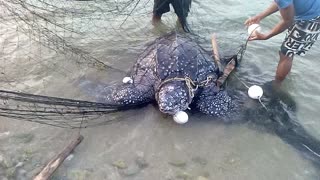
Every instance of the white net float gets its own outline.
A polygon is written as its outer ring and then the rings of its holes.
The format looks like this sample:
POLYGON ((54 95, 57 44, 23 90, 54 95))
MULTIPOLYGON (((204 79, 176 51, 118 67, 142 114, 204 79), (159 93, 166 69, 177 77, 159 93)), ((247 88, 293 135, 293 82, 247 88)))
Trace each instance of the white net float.
POLYGON ((261 32, 261 26, 258 24, 251 24, 248 28, 248 33, 250 36, 253 32, 258 31, 256 32, 261 32))
POLYGON ((263 94, 263 90, 260 86, 255 85, 251 86, 248 90, 248 94, 250 98, 255 99, 259 99, 261 98, 263 94))
POLYGON ((183 124, 187 122, 188 122, 188 115, 187 113, 183 111, 180 111, 176 113, 173 117, 174 121, 179 124, 183 124))
POLYGON ((124 77, 122 81, 124 84, 132 84, 133 83, 133 79, 130 77, 124 77))

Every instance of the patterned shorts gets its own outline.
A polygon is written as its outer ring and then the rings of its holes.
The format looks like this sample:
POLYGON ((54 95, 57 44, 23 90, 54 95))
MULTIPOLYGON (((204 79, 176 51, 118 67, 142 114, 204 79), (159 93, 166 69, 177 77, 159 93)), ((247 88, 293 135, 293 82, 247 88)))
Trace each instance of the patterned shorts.
POLYGON ((320 17, 310 20, 298 20, 289 28, 283 43, 280 50, 282 54, 283 54, 289 57, 293 57, 296 54, 302 56, 304 56, 306 53, 312 46, 318 38, 320 33, 320 17))

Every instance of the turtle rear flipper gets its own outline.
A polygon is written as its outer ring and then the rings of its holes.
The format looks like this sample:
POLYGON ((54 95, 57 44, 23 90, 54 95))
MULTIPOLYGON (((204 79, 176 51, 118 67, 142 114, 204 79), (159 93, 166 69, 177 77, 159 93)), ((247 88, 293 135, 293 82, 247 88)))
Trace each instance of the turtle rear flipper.
POLYGON ((205 114, 217 116, 221 116, 225 115, 234 108, 234 105, 232 101, 231 102, 231 97, 227 95, 228 94, 224 91, 217 91, 214 84, 212 84, 212 85, 204 87, 204 88, 197 97, 195 101, 195 107, 201 112, 205 114))

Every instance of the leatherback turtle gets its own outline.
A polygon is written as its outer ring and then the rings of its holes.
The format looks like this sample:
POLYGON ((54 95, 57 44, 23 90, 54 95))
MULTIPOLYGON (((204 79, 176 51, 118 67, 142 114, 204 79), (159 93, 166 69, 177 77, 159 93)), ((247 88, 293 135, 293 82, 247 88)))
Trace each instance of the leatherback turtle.
MULTIPOLYGON (((157 102, 160 111, 167 114, 172 115, 186 110, 190 106, 195 110, 209 115, 227 117, 228 121, 233 118, 234 113, 244 117, 235 117, 244 120, 252 119, 251 121, 264 127, 269 131, 273 132, 285 141, 292 145, 298 150, 306 154, 316 165, 320 167, 320 141, 308 133, 297 121, 295 117, 290 111, 291 108, 295 109, 295 103, 289 101, 289 104, 282 100, 283 95, 270 91, 274 94, 265 102, 270 109, 246 107, 245 102, 247 98, 243 99, 232 94, 232 98, 228 95, 226 90, 219 88, 219 80, 227 74, 220 74, 221 66, 210 54, 190 38, 175 33, 171 33, 156 40, 140 55, 137 61, 123 84, 112 86, 103 86, 103 88, 99 89, 98 102, 128 108, 134 107, 152 102, 157 102)), ((230 68, 229 66, 225 66, 224 73, 230 68)), ((224 58, 226 62, 228 58, 224 58)))
POLYGON ((219 72, 218 67, 214 62, 212 55, 211 55, 191 39, 176 33, 172 33, 156 40, 141 54, 133 68, 129 74, 130 78, 128 82, 111 88, 106 86, 98 100, 100 102, 128 106, 149 103, 153 101, 157 102, 160 111, 167 114, 173 115, 181 111, 185 111, 191 104, 197 110, 203 113, 211 115, 220 116, 224 115, 234 106, 230 96, 224 91, 217 88, 216 83, 219 72))

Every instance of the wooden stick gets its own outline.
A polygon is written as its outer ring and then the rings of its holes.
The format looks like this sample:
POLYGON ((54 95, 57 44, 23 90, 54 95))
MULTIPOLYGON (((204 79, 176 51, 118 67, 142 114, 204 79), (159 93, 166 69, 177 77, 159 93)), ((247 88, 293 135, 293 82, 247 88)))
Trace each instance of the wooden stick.
POLYGON ((211 38, 212 42, 212 45, 213 53, 215 61, 220 61, 220 58, 218 48, 216 37, 216 34, 212 34, 212 40, 211 38))
POLYGON ((211 40, 212 44, 213 54, 215 63, 218 67, 219 71, 219 73, 221 72, 222 74, 223 69, 220 61, 220 57, 218 49, 218 47, 216 38, 216 34, 212 34, 212 40, 211 38, 212 42, 211 40))
POLYGON ((49 161, 47 165, 43 168, 37 176, 35 176, 33 180, 48 180, 50 177, 55 171, 62 163, 65 159, 75 148, 83 139, 83 136, 79 134, 76 138, 76 139, 71 142, 68 146, 66 146, 62 152, 54 157, 51 161, 49 161))
POLYGON ((222 86, 228 77, 231 72, 235 69, 236 61, 233 57, 228 64, 226 66, 223 72, 223 75, 222 76, 218 78, 217 82, 217 86, 220 87, 222 86))

